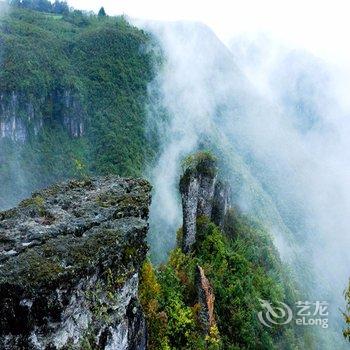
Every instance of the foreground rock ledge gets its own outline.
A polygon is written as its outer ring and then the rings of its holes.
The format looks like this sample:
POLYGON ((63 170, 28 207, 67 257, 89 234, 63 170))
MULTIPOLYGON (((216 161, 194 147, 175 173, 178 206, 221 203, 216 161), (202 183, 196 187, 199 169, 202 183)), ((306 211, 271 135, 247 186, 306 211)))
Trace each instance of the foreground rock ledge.
POLYGON ((37 193, 14 209, 0 213, 0 349, 116 349, 121 350, 146 349, 146 330, 144 316, 137 300, 138 272, 147 252, 145 240, 148 227, 147 223, 151 188, 148 181, 110 177, 83 181, 73 181, 53 186, 37 193))

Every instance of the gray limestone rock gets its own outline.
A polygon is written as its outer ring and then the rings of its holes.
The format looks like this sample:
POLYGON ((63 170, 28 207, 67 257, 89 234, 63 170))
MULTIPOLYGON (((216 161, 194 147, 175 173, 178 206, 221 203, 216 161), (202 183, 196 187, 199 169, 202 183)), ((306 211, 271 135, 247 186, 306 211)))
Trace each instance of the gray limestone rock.
POLYGON ((108 177, 108 178, 66 182, 33 194, 32 198, 25 200, 16 208, 0 213, 0 349, 77 349, 88 348, 138 350, 146 348, 146 326, 142 310, 137 300, 138 272, 147 252, 146 238, 148 227, 147 221, 151 187, 145 180, 108 177))
POLYGON ((185 169, 180 181, 180 191, 182 199, 183 215, 183 226, 182 249, 185 253, 189 253, 192 249, 196 241, 196 222, 198 217, 203 216, 210 218, 213 222, 219 226, 223 226, 226 213, 230 206, 230 190, 228 185, 223 183, 218 179, 217 174, 216 161, 214 157, 205 152, 200 152, 195 155, 190 157, 185 162, 185 169))

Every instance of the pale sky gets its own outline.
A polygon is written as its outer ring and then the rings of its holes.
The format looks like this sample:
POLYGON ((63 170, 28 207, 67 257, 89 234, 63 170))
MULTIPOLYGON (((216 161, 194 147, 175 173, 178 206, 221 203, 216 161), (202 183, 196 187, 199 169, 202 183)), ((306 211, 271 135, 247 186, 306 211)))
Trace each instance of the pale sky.
POLYGON ((112 15, 123 14, 142 19, 165 20, 193 20, 203 22, 213 29, 220 38, 225 42, 237 34, 263 32, 296 46, 301 46, 322 57, 339 62, 350 63, 350 0, 231 0, 201 1, 179 0, 175 1, 157 0, 68 0, 69 4, 78 9, 92 10, 97 12, 100 7, 104 6, 108 14, 112 15))

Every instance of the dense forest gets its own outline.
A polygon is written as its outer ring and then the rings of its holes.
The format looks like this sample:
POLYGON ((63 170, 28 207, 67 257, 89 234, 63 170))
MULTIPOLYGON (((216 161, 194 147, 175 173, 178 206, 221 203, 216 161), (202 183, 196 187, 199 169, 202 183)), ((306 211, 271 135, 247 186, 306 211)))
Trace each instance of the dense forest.
POLYGON ((14 202, 34 189, 68 177, 112 173, 131 176, 140 175, 146 164, 154 155, 157 145, 150 134, 146 137, 144 127, 146 121, 147 85, 154 76, 155 57, 147 50, 152 41, 150 35, 132 26, 122 17, 97 16, 73 10, 61 13, 31 11, 27 9, 40 4, 40 11, 45 11, 41 2, 21 2, 1 17, 0 28, 1 56, 0 83, 2 119, 12 135, 1 139, 0 162, 1 183, 0 207, 14 202), (13 114, 17 119, 17 128, 22 127, 27 142, 18 144, 13 136, 18 130, 13 129, 13 114))

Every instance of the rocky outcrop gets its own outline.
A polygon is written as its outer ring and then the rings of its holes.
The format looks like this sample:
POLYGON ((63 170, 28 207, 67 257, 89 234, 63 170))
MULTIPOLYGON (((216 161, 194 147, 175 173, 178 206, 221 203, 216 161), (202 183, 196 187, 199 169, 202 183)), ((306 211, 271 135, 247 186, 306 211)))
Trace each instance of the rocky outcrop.
POLYGON ((180 181, 180 190, 182 199, 183 217, 183 229, 182 248, 185 253, 190 252, 196 241, 196 221, 199 216, 206 216, 219 226, 223 225, 225 216, 229 207, 230 199, 230 190, 228 185, 224 184, 218 179, 217 174, 216 161, 214 157, 205 152, 201 152, 188 158, 184 164, 185 169, 180 181))
POLYGON ((214 313, 214 304, 215 298, 213 290, 211 285, 209 281, 205 275, 204 271, 201 266, 197 266, 196 287, 197 287, 198 301, 200 307, 199 312, 199 322, 201 326, 204 333, 206 334, 210 334, 210 330, 216 325, 214 313))
POLYGON ((146 257, 147 247, 145 242, 148 226, 147 222, 150 199, 150 186, 147 181, 109 177, 109 178, 67 182, 33 194, 32 198, 24 201, 16 208, 0 213, 0 349, 86 349, 93 348, 104 349, 133 350, 146 348, 146 325, 137 297, 139 267, 146 257))
POLYGON ((80 99, 68 89, 63 91, 55 91, 48 95, 40 98, 30 98, 20 93, 13 92, 9 94, 5 93, 0 94, 0 140, 6 138, 16 142, 25 143, 31 134, 37 135, 44 126, 45 121, 56 122, 64 126, 72 137, 80 137, 84 135, 84 125, 85 113, 80 99))

